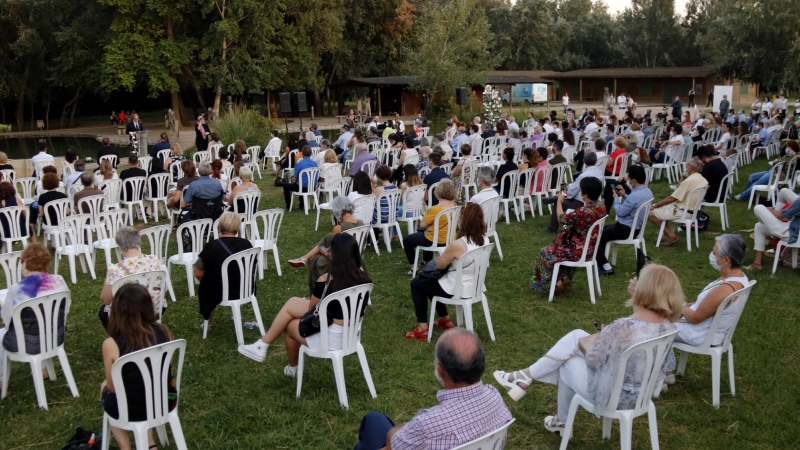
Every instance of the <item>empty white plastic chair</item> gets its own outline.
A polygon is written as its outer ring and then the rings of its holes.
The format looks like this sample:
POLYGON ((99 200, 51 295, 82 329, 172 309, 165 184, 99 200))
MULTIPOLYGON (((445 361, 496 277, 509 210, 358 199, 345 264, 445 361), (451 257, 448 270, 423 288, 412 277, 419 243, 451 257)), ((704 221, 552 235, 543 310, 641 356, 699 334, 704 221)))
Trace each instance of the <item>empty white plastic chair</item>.
POLYGON ((317 168, 309 168, 301 171, 296 177, 298 181, 299 191, 291 193, 289 211, 292 211, 294 198, 298 196, 303 198, 303 205, 305 214, 308 216, 309 202, 312 198, 314 201, 314 207, 317 208, 319 203, 317 195, 317 185, 320 174, 320 170, 317 168))
MULTIPOLYGON (((686 229, 687 247, 688 251, 691 251, 691 237, 693 232, 695 236, 696 245, 699 249, 699 232, 697 220, 698 212, 708 187, 700 187, 691 191, 687 196, 684 208, 679 218, 671 221, 671 224, 684 224, 686 229), (690 211, 689 207, 693 202, 696 206, 695 211, 690 211), (694 203, 691 199, 695 197, 694 203)), ((656 247, 659 247, 663 234, 664 229, 668 221, 662 221, 657 240, 656 247)))
POLYGON ((503 450, 505 446, 507 437, 508 429, 516 420, 512 418, 511 420, 496 430, 489 433, 484 436, 454 448, 451 450, 503 450))
POLYGON ((364 349, 360 341, 361 335, 361 312, 364 308, 369 296, 373 289, 373 284, 368 283, 328 294, 322 299, 319 308, 320 332, 320 349, 312 350, 305 345, 300 346, 297 374, 297 386, 296 397, 300 396, 302 387, 305 356, 328 359, 332 361, 340 404, 345 408, 349 408, 344 376, 343 357, 357 353, 372 399, 377 396, 364 349), (341 350, 329 350, 328 332, 329 328, 327 314, 328 305, 335 301, 340 304, 344 319, 341 350))
POLYGON ((781 172, 784 167, 784 163, 780 162, 772 166, 769 175, 769 183, 765 185, 753 185, 751 188, 751 192, 748 204, 748 209, 752 208, 753 204, 758 204, 760 199, 760 193, 763 192, 767 193, 767 198, 773 205, 777 201, 778 185, 781 179, 781 172))
POLYGON ((30 205, 35 199, 35 190, 38 179, 34 177, 21 177, 15 179, 13 183, 16 189, 23 201, 24 205, 30 205))
POLYGON ((165 215, 169 215, 170 211, 168 204, 168 190, 171 180, 171 173, 157 173, 147 177, 147 184, 148 192, 144 199, 144 201, 150 202, 152 206, 152 213, 155 221, 158 221, 158 214, 159 204, 164 204, 165 215))
POLYGON ((269 251, 272 251, 278 276, 282 276, 282 274, 278 252, 277 243, 284 212, 283 208, 275 208, 257 212, 253 217, 253 232, 250 237, 250 241, 254 247, 262 249, 262 255, 258 258, 259 272, 260 274, 259 279, 264 280, 264 271, 267 267, 267 255, 269 251), (263 228, 258 227, 259 218, 262 221, 263 228))
POLYGON ((416 276, 420 252, 423 251, 437 252, 442 255, 446 248, 454 239, 458 225, 462 207, 457 206, 440 211, 435 217, 433 224, 433 234, 432 245, 427 247, 421 246, 416 247, 415 252, 415 257, 412 272, 412 278, 416 276), (440 228, 440 222, 447 219, 447 230, 445 236, 445 242, 440 245, 438 244, 441 231, 440 228))
POLYGON ((167 289, 173 302, 176 302, 176 299, 171 281, 170 273, 167 264, 166 266, 170 234, 172 229, 171 225, 158 225, 140 230, 140 235, 148 240, 149 248, 149 254, 155 256, 160 260, 162 267, 166 274, 167 289))
POLYGON ((169 257, 167 261, 168 270, 171 274, 171 268, 172 264, 185 266, 189 294, 190 298, 195 296, 194 285, 193 265, 196 261, 200 252, 205 244, 213 222, 211 218, 188 221, 178 226, 176 233, 177 247, 177 253, 169 257), (191 244, 191 249, 184 249, 183 237, 185 232, 191 244))
POLYGON ((93 251, 90 239, 87 243, 87 232, 91 226, 92 216, 89 214, 78 214, 66 217, 59 222, 59 229, 54 242, 55 250, 54 274, 58 274, 58 267, 61 256, 67 256, 69 261, 70 279, 73 284, 77 284, 76 275, 75 259, 77 255, 84 274, 86 270, 87 263, 92 280, 96 278, 95 274, 93 258, 93 251))
POLYGON ((153 271, 143 272, 122 277, 116 280, 111 287, 112 291, 112 295, 116 295, 117 291, 124 285, 129 283, 140 284, 146 288, 153 298, 154 311, 158 316, 157 322, 161 323, 161 316, 166 305, 166 298, 165 287, 167 275, 166 270, 157 270, 153 271))
POLYGON ((17 283, 24 278, 22 271, 22 266, 20 258, 22 251, 17 251, 0 254, 0 267, 2 267, 5 277, 7 288, 0 290, 0 307, 3 304, 7 295, 8 287, 17 283))
POLYGON ((70 291, 65 290, 30 299, 20 303, 14 307, 11 322, 14 326, 18 348, 16 352, 6 350, 5 355, 2 389, 2 399, 6 397, 10 379, 11 361, 26 363, 30 364, 39 408, 48 409, 42 369, 46 367, 50 382, 57 379, 52 359, 57 356, 73 397, 78 397, 79 393, 73 377, 64 347, 64 337, 59 343, 59 332, 65 333, 63 329, 59 330, 59 323, 65 324, 71 301, 70 291), (28 349, 24 331, 22 315, 25 310, 34 316, 38 327, 39 349, 28 349), (28 353, 39 350, 36 354, 28 353))
POLYGON ((93 253, 93 258, 96 262, 96 255, 94 252, 99 248, 104 251, 106 265, 112 264, 111 249, 116 250, 117 260, 119 263, 123 259, 119 251, 115 238, 117 233, 126 223, 126 217, 127 211, 119 209, 100 213, 94 218, 97 225, 97 240, 92 243, 93 253))
MULTIPOLYGON (((224 307, 231 307, 238 345, 244 345, 241 315, 241 306, 251 303, 261 335, 265 334, 257 299, 254 291, 255 283, 254 277, 257 259, 262 252, 262 248, 251 248, 233 254, 227 257, 221 266, 222 278, 222 299, 219 306, 224 307), (229 270, 235 266, 240 278, 238 285, 238 294, 233 294, 234 298, 231 298, 231 281, 229 277, 229 270)), ((203 339, 207 337, 208 320, 203 321, 203 339)))
POLYGON ((608 260, 610 249, 612 252, 611 265, 616 264, 618 245, 633 245, 635 252, 635 256, 640 248, 644 255, 647 256, 645 239, 644 238, 646 226, 648 222, 648 216, 651 204, 653 200, 651 199, 640 206, 637 210, 634 216, 633 223, 629 236, 625 239, 608 241, 603 251, 608 260), (636 225, 643 216, 642 225, 637 235, 636 225))
MULTIPOLYGON (((374 228, 378 228, 382 230, 385 245, 388 252, 392 253, 391 246, 391 230, 396 231, 397 235, 402 237, 400 226, 397 220, 397 212, 400 201, 401 193, 401 189, 391 189, 385 191, 376 198, 376 212, 377 222, 371 226, 374 228), (387 217, 383 217, 382 211, 383 206, 380 204, 385 200, 388 210, 387 217)), ((401 247, 404 245, 400 239, 401 247)))
POLYGON ((595 304, 594 282, 596 283, 598 295, 602 296, 600 282, 599 271, 595 257, 598 250, 600 237, 602 233, 605 221, 608 216, 604 216, 593 224, 587 233, 583 248, 580 256, 577 261, 561 261, 556 263, 553 269, 550 292, 548 301, 552 302, 554 297, 557 282, 559 269, 563 266, 568 267, 585 268, 587 272, 587 276, 591 303, 595 304), (589 245, 594 242, 593 251, 589 254, 589 245))
POLYGON ((495 338, 489 310, 488 301, 484 293, 484 283, 491 253, 494 244, 489 243, 483 246, 467 252, 455 261, 455 287, 452 298, 434 296, 432 300, 428 330, 428 343, 432 338, 435 307, 437 302, 456 306, 457 325, 460 327, 464 321, 466 330, 474 331, 472 305, 479 302, 482 304, 489 334, 493 342, 495 338), (473 273, 471 287, 468 291, 464 289, 462 274, 465 262, 470 266, 473 273))
POLYGON ((165 424, 170 424, 176 447, 180 450, 186 450, 187 447, 178 415, 178 405, 170 411, 169 406, 170 400, 168 391, 170 366, 177 351, 178 361, 174 378, 177 395, 180 396, 180 385, 186 345, 186 340, 180 339, 146 348, 122 356, 112 364, 111 373, 117 399, 119 418, 115 419, 104 412, 103 419, 103 435, 102 444, 103 450, 108 450, 112 435, 109 426, 133 432, 137 450, 148 450, 148 430, 156 427, 162 446, 168 444, 165 424), (138 422, 129 421, 127 394, 122 374, 123 367, 132 363, 138 368, 144 382, 145 395, 144 399, 147 413, 146 420, 138 422))
MULTIPOLYGON (((717 409, 720 404, 720 384, 722 355, 728 352, 728 366, 731 395, 735 395, 734 358, 732 339, 734 332, 743 312, 752 289, 757 282, 756 280, 750 280, 748 284, 741 289, 731 294, 720 303, 712 321, 705 340, 698 346, 677 342, 673 343, 673 348, 682 351, 677 369, 677 375, 683 375, 689 354, 710 355, 712 362, 712 405, 717 409), (737 308, 725 338, 721 345, 713 345, 716 332, 725 311, 728 306, 737 308)), ((776 260, 779 255, 776 251, 776 260)))
POLYGON ((489 238, 493 239, 499 256, 502 262, 503 258, 500 243, 499 236, 496 230, 496 225, 499 217, 500 197, 496 197, 488 198, 479 204, 483 210, 484 220, 486 227, 486 233, 487 243, 489 238))
POLYGON ((128 211, 128 217, 130 226, 133 226, 134 217, 133 210, 134 205, 138 208, 138 212, 145 223, 147 223, 147 219, 145 214, 144 199, 144 192, 147 180, 145 177, 133 177, 123 180, 121 205, 127 207, 128 211))
MULTIPOLYGON (((610 439, 612 419, 619 420, 621 445, 622 450, 631 450, 632 424, 634 418, 647 414, 648 418, 652 450, 659 450, 656 410, 652 398, 671 344, 677 334, 677 330, 670 333, 634 345, 625 350, 620 358, 620 364, 608 404, 602 411, 597 411, 597 415, 603 417, 603 439, 610 439), (644 374, 640 386, 634 409, 622 410, 617 409, 626 373, 626 368, 629 358, 638 352, 646 358, 644 374)), ((564 430, 561 432, 562 438, 560 449, 565 450, 571 437, 575 416, 579 406, 594 413, 597 409, 589 400, 576 393, 572 400, 564 430)))

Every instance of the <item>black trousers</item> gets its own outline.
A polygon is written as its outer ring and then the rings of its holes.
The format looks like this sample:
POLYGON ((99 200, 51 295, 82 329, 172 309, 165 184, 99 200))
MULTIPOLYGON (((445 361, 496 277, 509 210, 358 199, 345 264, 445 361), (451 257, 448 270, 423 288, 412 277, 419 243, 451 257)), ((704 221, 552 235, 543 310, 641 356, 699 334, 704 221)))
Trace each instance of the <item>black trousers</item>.
POLYGON ((293 192, 299 192, 300 188, 298 183, 283 183, 283 190, 286 210, 290 207, 291 197, 293 192))
MULTIPOLYGON (((620 223, 616 223, 604 227, 597 249, 596 259, 597 265, 601 267, 609 262, 605 255, 605 246, 609 241, 627 239, 630 234, 631 228, 620 223)), ((639 231, 638 229, 635 235, 638 235, 639 231)))
POLYGON ((575 167, 576 172, 581 172, 583 168, 584 164, 584 160, 585 152, 584 150, 581 150, 574 155, 573 160, 574 160, 576 164, 576 169, 575 167))
MULTIPOLYGON (((424 231, 422 232, 418 232, 408 235, 403 238, 403 245, 409 264, 413 264, 414 262, 416 247, 421 246, 429 247, 434 243, 425 237, 424 231)), ((433 257, 432 252, 427 251, 423 251, 423 261, 430 261, 433 257)))
MULTIPOLYGON (((428 307, 428 302, 435 296, 451 298, 452 294, 445 292, 437 280, 423 279, 418 277, 413 279, 410 286, 412 299, 415 311, 416 318, 418 323, 427 323, 428 319, 427 315, 428 307)), ((439 318, 448 316, 447 305, 437 302, 436 307, 436 312, 439 318)))
POLYGON ((713 97, 709 97, 708 99, 708 103, 707 103, 706 107, 712 106, 713 101, 713 97))
MULTIPOLYGON (((557 209, 557 205, 553 204, 551 207, 551 216, 549 230, 552 231, 557 231, 559 227, 559 223, 557 209)), ((584 206, 583 202, 578 200, 570 199, 565 199, 562 204, 562 207, 565 212, 569 209, 576 209, 580 207, 584 206)))
POLYGON ((690 107, 694 107, 695 106, 694 97, 695 97, 694 95, 690 95, 689 98, 689 102, 688 106, 690 107))
POLYGON ((630 194, 631 191, 627 183, 620 183, 615 180, 606 180, 606 185, 604 189, 604 201, 606 208, 607 212, 611 212, 614 200, 613 193, 617 185, 621 185, 625 190, 626 194, 630 194))

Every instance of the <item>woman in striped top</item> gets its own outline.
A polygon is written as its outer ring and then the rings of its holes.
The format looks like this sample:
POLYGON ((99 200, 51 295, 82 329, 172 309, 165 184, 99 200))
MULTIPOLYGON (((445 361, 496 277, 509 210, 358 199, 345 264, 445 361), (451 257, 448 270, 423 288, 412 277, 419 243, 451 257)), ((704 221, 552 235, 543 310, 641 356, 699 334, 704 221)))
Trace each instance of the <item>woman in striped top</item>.
MULTIPOLYGON (((375 169, 375 176, 380 184, 373 190, 373 194, 378 197, 386 191, 389 190, 398 189, 398 187, 390 181, 392 174, 391 169, 385 165, 381 165, 375 169)), ((379 207, 374 210, 372 223, 375 224, 388 222, 390 214, 388 200, 385 198, 381 198, 379 207), (378 219, 378 209, 380 210, 380 222, 378 219)), ((391 214, 396 214, 396 211, 391 211, 391 214)))

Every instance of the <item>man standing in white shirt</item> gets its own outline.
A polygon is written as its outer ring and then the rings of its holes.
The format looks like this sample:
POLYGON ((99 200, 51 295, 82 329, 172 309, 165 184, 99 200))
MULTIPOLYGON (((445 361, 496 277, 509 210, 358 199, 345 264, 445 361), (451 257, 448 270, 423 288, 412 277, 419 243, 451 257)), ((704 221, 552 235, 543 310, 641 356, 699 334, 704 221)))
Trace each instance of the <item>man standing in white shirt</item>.
POLYGON ((627 109, 627 104, 628 102, 624 92, 622 92, 617 98, 618 109, 622 111, 626 111, 627 109))
POLYGON ((47 153, 47 144, 45 140, 41 140, 38 144, 39 153, 35 155, 30 159, 34 167, 34 175, 32 176, 37 176, 35 170, 37 163, 46 163, 42 165, 54 165, 54 157, 47 153))
POLYGON ((566 115, 569 104, 569 97, 567 93, 566 92, 562 98, 562 102, 564 110, 564 114, 566 115))

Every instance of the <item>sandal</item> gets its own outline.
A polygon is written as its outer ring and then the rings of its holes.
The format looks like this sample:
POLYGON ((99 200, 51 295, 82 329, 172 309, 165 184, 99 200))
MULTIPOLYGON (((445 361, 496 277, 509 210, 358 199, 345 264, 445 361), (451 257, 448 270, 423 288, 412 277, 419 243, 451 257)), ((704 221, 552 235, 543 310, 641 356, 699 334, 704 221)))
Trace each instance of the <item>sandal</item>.
POLYGON ((291 267, 296 268, 305 267, 308 262, 309 261, 305 258, 302 257, 300 258, 288 260, 288 263, 291 267))
POLYGON ((761 265, 752 264, 744 267, 743 268, 744 270, 750 272, 755 271, 759 271, 763 268, 762 267, 761 265))
POLYGON ((440 319, 434 322, 433 325, 436 328, 438 328, 445 331, 456 327, 456 326, 452 321, 450 318, 440 318, 440 319))
POLYGON ((672 240, 666 239, 662 239, 661 246, 663 246, 668 247, 673 245, 679 241, 680 237, 679 236, 675 236, 672 240))
POLYGON ((533 380, 532 378, 527 375, 522 371, 511 372, 509 373, 502 371, 495 371, 493 374, 497 382, 508 389, 508 394, 513 400, 517 402, 526 394, 526 390, 521 387, 518 383, 522 383, 529 386, 533 380), (513 376, 513 380, 508 379, 513 376))
POLYGON ((570 284, 571 280, 569 277, 565 276, 558 281, 557 281, 555 290, 555 294, 557 295, 568 289, 570 284))
POLYGON ((405 335, 406 339, 417 340, 422 340, 426 341, 428 338, 428 329, 421 329, 416 327, 405 335))
POLYGON ((550 432, 559 433, 557 434, 562 434, 565 428, 565 424, 559 421, 556 416, 547 416, 544 420, 544 427, 550 432))

